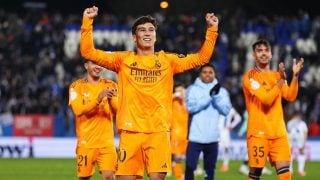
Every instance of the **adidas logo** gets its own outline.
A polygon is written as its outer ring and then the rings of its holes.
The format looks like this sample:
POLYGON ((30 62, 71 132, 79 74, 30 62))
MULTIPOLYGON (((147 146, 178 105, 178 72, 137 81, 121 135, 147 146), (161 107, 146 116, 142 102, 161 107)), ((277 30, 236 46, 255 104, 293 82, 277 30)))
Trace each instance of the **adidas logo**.
POLYGON ((161 166, 161 168, 167 168, 167 166, 165 162, 164 165, 161 166))
POLYGON ((134 63, 130 64, 131 67, 138 67, 138 63, 136 62, 132 62, 134 63))

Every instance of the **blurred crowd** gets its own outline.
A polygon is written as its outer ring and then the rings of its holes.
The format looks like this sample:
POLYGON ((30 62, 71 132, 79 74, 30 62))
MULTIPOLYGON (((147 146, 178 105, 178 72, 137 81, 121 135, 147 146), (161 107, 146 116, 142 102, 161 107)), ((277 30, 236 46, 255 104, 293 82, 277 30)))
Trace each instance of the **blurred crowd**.
MULTIPOLYGON (((58 12, 47 12, 39 10, 32 10, 24 12, 8 12, 0 7, 0 113, 24 114, 33 113, 53 114, 64 119, 65 135, 74 135, 74 118, 72 112, 68 107, 68 88, 70 83, 84 75, 83 60, 78 50, 79 34, 81 22, 81 11, 77 14, 66 14, 58 12), (71 43, 76 50, 71 52, 72 46, 66 40, 71 30, 76 32, 72 39, 71 43)), ((272 69, 276 69, 280 61, 284 62, 287 68, 287 74, 291 80, 290 73, 293 58, 305 57, 305 65, 301 76, 298 100, 293 103, 284 103, 286 119, 290 118, 292 112, 298 109, 302 114, 308 125, 315 125, 319 127, 320 119, 320 16, 310 17, 308 13, 303 11, 298 12, 291 16, 277 15, 270 17, 259 15, 252 17, 248 17, 244 10, 240 9, 234 12, 218 12, 220 17, 219 38, 211 61, 216 67, 219 73, 218 78, 229 91, 231 95, 233 105, 239 113, 245 111, 244 100, 241 81, 243 73, 254 65, 254 61, 251 55, 251 44, 260 37, 268 39, 272 43, 273 51, 272 69)), ((196 52, 202 44, 205 31, 205 21, 203 12, 182 15, 168 16, 164 11, 151 14, 158 19, 159 27, 156 48, 181 54, 196 52)), ((119 26, 122 32, 127 29, 127 33, 120 34, 127 41, 100 41, 97 47, 106 50, 133 50, 126 34, 130 34, 130 26, 135 17, 127 16, 123 17, 110 14, 100 14, 95 23, 103 27, 112 27, 116 31, 119 26)), ((188 85, 197 77, 197 69, 175 76, 175 80, 188 85)), ((98 33, 95 38, 101 38, 98 33)), ((116 80, 114 76, 110 76, 116 80)))

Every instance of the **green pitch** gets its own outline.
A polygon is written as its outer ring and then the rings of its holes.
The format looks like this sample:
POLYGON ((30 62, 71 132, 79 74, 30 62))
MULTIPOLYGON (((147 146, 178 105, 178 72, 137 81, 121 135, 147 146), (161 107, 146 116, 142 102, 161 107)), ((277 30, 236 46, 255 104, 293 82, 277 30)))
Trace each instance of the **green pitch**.
MULTIPOLYGON (((67 180, 76 179, 75 168, 75 160, 71 159, 12 159, 0 158, 0 179, 17 180, 57 180, 55 179, 63 180, 67 180)), ((242 161, 231 161, 229 171, 226 173, 220 173, 219 170, 221 164, 220 160, 217 165, 216 175, 216 179, 219 180, 246 179, 246 176, 242 175, 238 173, 238 169, 242 161)), ((312 162, 308 161, 306 164, 307 177, 300 177, 295 173, 292 179, 295 180, 310 180, 319 179, 320 173, 320 162, 312 162)), ((272 175, 263 175, 261 179, 268 180, 272 180, 277 179, 274 170, 272 175)), ((101 178, 96 170, 94 177, 93 175, 93 180, 100 180, 101 178)), ((171 175, 166 179, 170 180, 174 179, 171 175)), ((295 170, 297 166, 295 161, 294 166, 295 170)), ((200 180, 204 177, 195 177, 200 180)))

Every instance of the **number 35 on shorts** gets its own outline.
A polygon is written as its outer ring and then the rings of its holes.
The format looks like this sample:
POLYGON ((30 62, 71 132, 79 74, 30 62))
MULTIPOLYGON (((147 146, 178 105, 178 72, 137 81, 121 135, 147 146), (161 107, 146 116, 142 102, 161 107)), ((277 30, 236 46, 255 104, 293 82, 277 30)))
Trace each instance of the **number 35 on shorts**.
POLYGON ((255 146, 251 146, 249 150, 249 158, 250 164, 255 166, 258 167, 264 167, 266 163, 266 157, 265 146, 259 146, 253 145, 255 146))

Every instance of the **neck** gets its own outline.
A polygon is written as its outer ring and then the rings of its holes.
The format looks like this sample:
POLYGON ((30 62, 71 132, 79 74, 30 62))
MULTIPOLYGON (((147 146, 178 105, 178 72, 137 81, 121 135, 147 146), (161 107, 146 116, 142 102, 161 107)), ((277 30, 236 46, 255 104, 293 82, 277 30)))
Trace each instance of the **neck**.
POLYGON ((154 55, 154 47, 149 47, 151 48, 147 48, 141 49, 143 48, 137 48, 136 53, 137 51, 137 55, 141 55, 145 56, 154 55))
POLYGON ((269 64, 256 64, 255 68, 259 71, 263 72, 267 72, 270 71, 270 67, 269 64))
POLYGON ((86 78, 86 81, 92 84, 98 84, 100 80, 100 77, 93 77, 88 75, 86 78))

